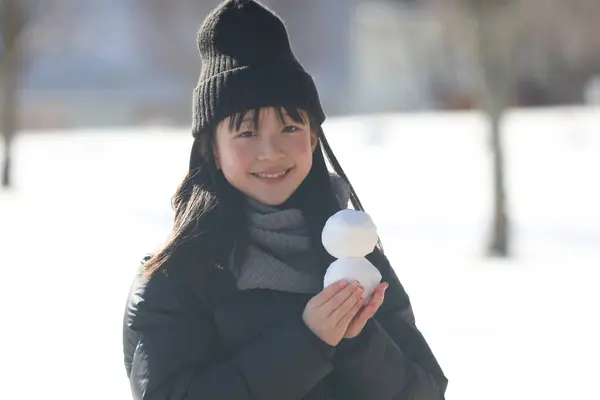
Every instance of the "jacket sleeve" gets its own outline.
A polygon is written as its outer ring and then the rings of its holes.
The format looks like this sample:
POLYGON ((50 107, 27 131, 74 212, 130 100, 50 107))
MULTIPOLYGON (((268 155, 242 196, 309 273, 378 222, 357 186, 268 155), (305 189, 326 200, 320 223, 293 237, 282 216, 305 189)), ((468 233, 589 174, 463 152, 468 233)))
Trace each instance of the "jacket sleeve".
POLYGON ((137 400, 171 400, 190 399, 232 400, 301 398, 332 370, 330 359, 333 349, 314 335, 304 323, 300 316, 293 316, 256 339, 234 354, 221 354, 217 329, 209 313, 199 314, 197 310, 183 304, 177 288, 159 273, 156 277, 157 282, 147 285, 143 293, 132 293, 138 298, 129 303, 126 329, 135 334, 137 339, 128 370, 133 396, 137 400))
POLYGON ((420 331, 416 327, 409 299, 391 267, 385 268, 386 263, 378 263, 384 279, 389 285, 384 303, 374 318, 369 321, 359 336, 353 339, 343 340, 339 346, 333 359, 334 370, 332 376, 339 395, 345 399, 418 400, 444 400, 447 381, 429 346, 420 331))

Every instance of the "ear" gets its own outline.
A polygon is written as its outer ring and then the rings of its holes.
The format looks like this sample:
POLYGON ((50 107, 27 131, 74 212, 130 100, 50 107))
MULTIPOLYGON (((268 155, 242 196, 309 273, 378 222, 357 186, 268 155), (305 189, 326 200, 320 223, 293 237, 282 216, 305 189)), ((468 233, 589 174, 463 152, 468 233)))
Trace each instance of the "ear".
POLYGON ((313 153, 316 149, 318 144, 319 139, 318 135, 315 131, 311 129, 310 138, 311 150, 313 153))

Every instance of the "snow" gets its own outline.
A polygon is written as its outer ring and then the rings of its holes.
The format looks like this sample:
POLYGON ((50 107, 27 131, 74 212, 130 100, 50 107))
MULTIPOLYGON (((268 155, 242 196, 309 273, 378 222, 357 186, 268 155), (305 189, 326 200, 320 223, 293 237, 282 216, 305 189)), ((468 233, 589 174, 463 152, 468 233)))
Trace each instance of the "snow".
MULTIPOLYGON (((506 121, 507 182, 514 237, 514 258, 507 260, 486 259, 484 253, 491 212, 490 159, 483 117, 473 113, 358 116, 327 121, 325 128, 330 142, 380 232, 383 244, 412 300, 418 323, 450 380, 446 399, 466 400, 525 399, 589 399, 595 396, 600 368, 600 295, 597 287, 600 282, 600 108, 569 108, 513 112, 506 121)), ((186 129, 144 128, 23 133, 16 142, 15 189, 0 193, 0 301, 3 306, 0 348, 0 398, 131 399, 122 361, 121 322, 125 298, 134 270, 143 255, 155 249, 168 234, 171 220, 170 197, 186 171, 191 137, 186 129)))
POLYGON ((330 217, 326 222, 322 232, 321 239, 325 250, 335 258, 363 258, 373 251, 377 243, 378 237, 377 228, 368 213, 350 209, 343 209, 330 217))

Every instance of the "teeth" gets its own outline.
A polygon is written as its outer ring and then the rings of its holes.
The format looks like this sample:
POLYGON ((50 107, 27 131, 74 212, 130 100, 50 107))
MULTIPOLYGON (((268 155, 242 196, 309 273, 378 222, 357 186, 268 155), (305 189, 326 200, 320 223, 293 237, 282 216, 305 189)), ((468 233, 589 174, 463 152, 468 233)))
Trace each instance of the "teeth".
POLYGON ((270 179, 274 178, 278 178, 286 174, 287 172, 287 170, 281 172, 273 174, 260 173, 254 174, 257 176, 261 178, 270 178, 270 179))

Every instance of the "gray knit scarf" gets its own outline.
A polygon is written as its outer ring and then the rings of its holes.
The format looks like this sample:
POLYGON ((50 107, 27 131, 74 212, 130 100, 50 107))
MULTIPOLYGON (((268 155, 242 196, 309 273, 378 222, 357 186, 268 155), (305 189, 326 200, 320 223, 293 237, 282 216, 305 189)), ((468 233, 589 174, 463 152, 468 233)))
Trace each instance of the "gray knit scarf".
MULTIPOLYGON (((239 289, 269 289, 297 293, 307 293, 312 294, 320 292, 323 287, 323 278, 327 266, 319 265, 316 255, 313 251, 307 228, 302 213, 299 209, 279 209, 275 207, 265 205, 249 199, 248 204, 248 214, 250 242, 244 254, 243 260, 232 268, 239 289)), ((338 176, 332 174, 332 186, 342 208, 346 208, 350 197, 350 189, 344 180, 338 176)))

